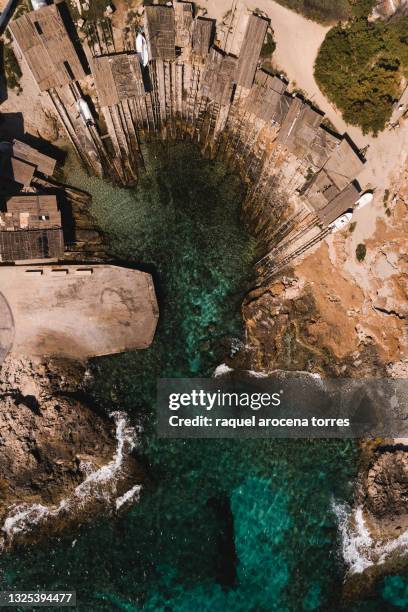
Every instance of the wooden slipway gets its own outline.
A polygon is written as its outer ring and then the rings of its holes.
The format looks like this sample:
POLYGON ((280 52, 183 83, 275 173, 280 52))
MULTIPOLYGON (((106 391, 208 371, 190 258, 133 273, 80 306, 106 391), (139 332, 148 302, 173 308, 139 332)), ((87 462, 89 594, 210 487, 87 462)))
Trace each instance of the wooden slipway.
POLYGON ((44 266, 20 266, 0 267, 0 296, 11 314, 14 333, 10 335, 9 325, 7 331, 7 342, 3 343, 0 337, 0 345, 5 344, 13 356, 42 357, 56 355, 82 359, 149 347, 153 340, 159 313, 152 278, 148 273, 109 265, 74 265, 58 266, 48 265, 44 266), (11 347, 9 340, 14 336, 11 347))

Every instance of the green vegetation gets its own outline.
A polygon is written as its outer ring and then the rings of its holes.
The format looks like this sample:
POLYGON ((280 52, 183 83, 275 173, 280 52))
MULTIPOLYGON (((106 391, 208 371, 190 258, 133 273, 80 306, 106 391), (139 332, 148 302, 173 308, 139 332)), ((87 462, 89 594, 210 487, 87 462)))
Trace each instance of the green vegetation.
POLYGON ((107 7, 111 4, 110 0, 92 0, 89 4, 89 10, 84 12, 84 17, 90 21, 94 21, 103 18, 107 7))
POLYGON ((402 76, 408 76, 408 17, 385 23, 380 21, 369 23, 364 16, 355 18, 346 25, 339 25, 329 31, 322 45, 315 64, 315 77, 321 89, 336 105, 343 114, 344 119, 351 124, 360 126, 364 132, 376 134, 384 128, 391 114, 393 104, 400 97, 402 76))
POLYGON ((3 58, 4 72, 6 77, 7 87, 14 90, 21 91, 20 81, 22 74, 21 69, 11 46, 5 45, 3 47, 3 58))
POLYGON ((350 0, 276 0, 282 5, 304 15, 305 17, 321 23, 331 23, 347 19, 351 13, 351 5, 354 3, 350 0))
POLYGON ((366 253, 366 248, 365 244, 361 243, 357 245, 356 250, 356 257, 359 262, 361 262, 365 259, 366 253))
POLYGON ((351 224, 350 222, 349 229, 349 233, 353 233, 355 229, 357 224, 356 222, 352 222, 351 224))
POLYGON ((263 46, 261 50, 261 57, 264 58, 269 58, 273 53, 276 47, 276 44, 273 38, 273 37, 272 33, 268 31, 263 46))

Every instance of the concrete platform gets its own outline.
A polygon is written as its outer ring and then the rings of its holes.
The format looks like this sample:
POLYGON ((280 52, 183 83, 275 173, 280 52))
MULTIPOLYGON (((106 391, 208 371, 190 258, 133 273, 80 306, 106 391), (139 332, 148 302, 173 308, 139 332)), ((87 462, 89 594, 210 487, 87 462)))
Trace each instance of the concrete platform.
POLYGON ((47 265, 43 266, 14 266, 0 267, 0 307, 7 315, 7 325, 0 325, 0 344, 2 354, 7 352, 14 356, 42 357, 56 355, 82 359, 149 347, 153 340, 159 313, 152 277, 144 272, 108 265, 47 265))

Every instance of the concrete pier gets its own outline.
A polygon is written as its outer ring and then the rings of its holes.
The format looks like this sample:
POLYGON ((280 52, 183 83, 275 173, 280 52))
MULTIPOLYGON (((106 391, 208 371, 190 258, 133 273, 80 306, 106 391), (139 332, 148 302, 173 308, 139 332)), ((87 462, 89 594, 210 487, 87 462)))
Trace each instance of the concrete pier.
POLYGON ((158 318, 158 308, 152 278, 148 273, 109 265, 48 265, 44 266, 10 266, 0 267, 0 284, 2 295, 2 309, 9 314, 7 325, 0 328, 0 346, 15 357, 24 356, 42 357, 54 355, 82 359, 149 347, 153 340, 158 318))

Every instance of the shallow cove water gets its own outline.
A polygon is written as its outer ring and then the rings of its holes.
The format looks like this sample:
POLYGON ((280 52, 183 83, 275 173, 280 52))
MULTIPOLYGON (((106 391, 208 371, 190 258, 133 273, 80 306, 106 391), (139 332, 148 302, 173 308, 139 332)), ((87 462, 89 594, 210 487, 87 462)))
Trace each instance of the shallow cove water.
MULTIPOLYGON (((4 589, 77 589, 78 610, 216 610, 246 611, 338 609, 344 570, 339 552, 336 518, 331 509, 331 500, 350 500, 358 457, 353 442, 262 440, 231 441, 215 440, 166 441, 157 439, 154 428, 154 403, 156 379, 161 376, 209 376, 230 350, 239 345, 242 334, 240 304, 249 282, 254 245, 239 223, 243 186, 221 163, 204 160, 195 147, 183 143, 146 148, 147 172, 137 189, 122 190, 86 175, 74 159, 67 162, 67 181, 91 192, 94 198, 92 213, 110 240, 112 256, 133 265, 142 264, 153 271, 162 315, 153 346, 148 350, 96 360, 92 365, 95 378, 94 393, 105 411, 125 410, 133 422, 144 424, 140 452, 151 479, 138 504, 118 519, 99 519, 79 530, 78 534, 2 557, 1 562, 4 589)), ((354 610, 384 610, 386 605, 379 589, 378 599, 356 605, 354 610)))

